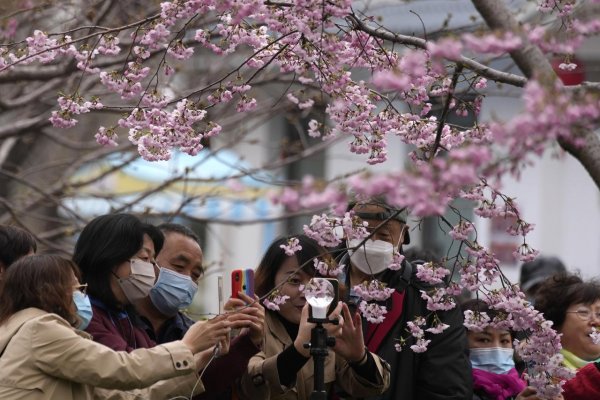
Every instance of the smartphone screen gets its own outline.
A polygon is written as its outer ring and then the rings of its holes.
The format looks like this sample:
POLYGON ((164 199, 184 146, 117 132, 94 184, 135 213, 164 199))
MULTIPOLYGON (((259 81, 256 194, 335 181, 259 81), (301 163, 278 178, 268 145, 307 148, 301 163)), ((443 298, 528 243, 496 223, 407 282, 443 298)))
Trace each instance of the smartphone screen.
POLYGON ((252 298, 254 297, 254 270, 250 269, 237 269, 231 272, 231 278, 232 298, 239 298, 238 292, 243 292, 248 296, 252 298))

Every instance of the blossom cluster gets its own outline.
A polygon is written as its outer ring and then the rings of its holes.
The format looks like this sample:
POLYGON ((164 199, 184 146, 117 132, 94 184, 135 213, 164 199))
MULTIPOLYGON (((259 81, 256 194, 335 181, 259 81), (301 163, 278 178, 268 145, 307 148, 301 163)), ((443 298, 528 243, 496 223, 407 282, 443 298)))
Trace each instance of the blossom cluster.
POLYGON ((288 244, 284 244, 280 245, 280 248, 282 248, 287 256, 293 256, 297 251, 302 250, 302 246, 299 243, 299 239, 295 238, 290 238, 287 243, 288 244))
POLYGON ((267 297, 263 298, 263 303, 267 309, 274 311, 280 311, 280 305, 284 304, 290 297, 287 295, 281 295, 277 289, 271 291, 267 297))

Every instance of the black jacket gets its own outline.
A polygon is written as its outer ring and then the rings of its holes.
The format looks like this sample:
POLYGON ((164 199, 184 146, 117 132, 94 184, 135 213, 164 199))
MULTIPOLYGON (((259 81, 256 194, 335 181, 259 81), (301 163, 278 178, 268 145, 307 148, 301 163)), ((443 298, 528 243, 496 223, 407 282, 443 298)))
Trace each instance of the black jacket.
MULTIPOLYGON (((431 312, 426 308, 426 301, 421 298, 421 290, 427 290, 433 287, 416 279, 416 267, 406 261, 400 271, 387 270, 378 278, 400 292, 405 291, 402 313, 399 320, 386 335, 377 353, 391 365, 391 386, 383 395, 371 398, 373 400, 459 400, 472 399, 472 373, 468 353, 468 347, 462 314, 458 306, 450 311, 438 311, 437 314, 441 321, 449 325, 445 331, 439 334, 426 333, 425 339, 431 339, 426 352, 422 353, 415 353, 409 347, 416 342, 412 335, 400 353, 395 350, 395 339, 407 336, 406 323, 416 316, 430 316, 431 312)), ((368 326, 363 319, 363 327, 368 326)))

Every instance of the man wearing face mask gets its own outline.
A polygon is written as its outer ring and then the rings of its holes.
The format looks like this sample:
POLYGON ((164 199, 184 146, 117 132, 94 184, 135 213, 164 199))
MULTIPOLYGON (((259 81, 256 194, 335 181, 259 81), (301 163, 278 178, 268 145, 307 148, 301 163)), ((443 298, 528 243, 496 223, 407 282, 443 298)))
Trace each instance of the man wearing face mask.
MULTIPOLYGON (((186 226, 166 222, 158 227, 164 235, 164 243, 156 258, 158 277, 148 296, 136 303, 136 309, 146 324, 146 332, 158 344, 180 340, 194 322, 180 311, 190 306, 198 288, 196 283, 203 273, 203 255, 197 235, 186 226)), ((196 399, 215 399, 228 396, 230 385, 244 372, 249 359, 259 351, 263 336, 264 311, 258 302, 252 306, 246 308, 242 313, 230 315, 229 320, 234 328, 245 328, 244 334, 233 340, 228 353, 214 360, 204 373, 203 380, 205 392, 196 399)), ((228 305, 236 302, 231 299, 228 305)))
POLYGON ((352 240, 347 242, 348 252, 339 255, 338 263, 348 265, 343 278, 350 289, 348 302, 356 304, 358 298, 352 288, 374 278, 395 289, 391 297, 386 301, 387 313, 383 322, 379 324, 363 322, 365 342, 369 350, 387 361, 391 367, 391 384, 387 391, 375 399, 429 400, 470 399, 472 395, 472 380, 466 339, 461 312, 457 308, 447 311, 437 312, 442 322, 450 326, 440 334, 426 334, 426 339, 431 340, 426 351, 422 353, 413 352, 409 347, 414 344, 414 338, 410 337, 402 351, 396 352, 395 345, 399 337, 406 337, 407 323, 417 317, 430 315, 420 291, 432 288, 416 277, 416 267, 405 260, 393 270, 387 267, 396 262, 398 254, 402 254, 402 245, 411 242, 404 215, 381 201, 375 200, 369 202, 353 204, 349 207, 362 221, 367 222, 371 237, 363 245, 361 240, 352 240))

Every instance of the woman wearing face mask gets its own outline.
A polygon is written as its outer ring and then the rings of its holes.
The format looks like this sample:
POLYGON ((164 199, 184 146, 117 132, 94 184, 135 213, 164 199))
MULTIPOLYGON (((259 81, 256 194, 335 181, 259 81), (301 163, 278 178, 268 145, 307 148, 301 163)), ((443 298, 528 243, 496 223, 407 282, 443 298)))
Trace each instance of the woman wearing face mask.
POLYGON ((150 349, 139 349, 129 354, 125 352, 116 352, 91 340, 89 335, 74 328, 81 325, 81 313, 76 309, 74 300, 85 286, 80 284, 77 278, 77 268, 73 262, 54 255, 35 255, 21 258, 6 273, 0 288, 0 381, 0 398, 16 400, 40 400, 143 399, 160 400, 199 393, 203 389, 196 372, 208 362, 208 357, 195 357, 226 338, 230 329, 224 317, 219 317, 204 323, 198 323, 191 327, 181 341, 173 342, 150 349))
POLYGON ((136 217, 128 214, 113 214, 98 217, 91 221, 82 231, 76 244, 73 259, 82 271, 83 282, 87 284, 87 291, 92 305, 93 315, 88 326, 82 325, 85 330, 93 336, 94 340, 116 350, 132 351, 137 348, 149 348, 155 345, 143 329, 138 316, 134 310, 133 305, 148 295, 155 282, 155 267, 153 263, 156 245, 161 245, 160 241, 153 241, 147 231, 147 226, 136 217))
MULTIPOLYGON (((334 263, 324 250, 312 240, 302 234, 297 237, 302 248, 289 257, 281 246, 288 244, 289 238, 282 238, 273 242, 266 252, 256 271, 255 288, 257 295, 265 297, 276 288, 279 296, 287 296, 287 300, 276 310, 271 309, 266 312, 265 321, 265 335, 262 351, 251 358, 246 372, 241 379, 239 396, 244 399, 309 399, 313 389, 313 361, 308 350, 303 347, 304 343, 309 342, 313 324, 308 323, 308 305, 301 289, 315 274, 313 259, 334 263)), ((330 352, 325 362, 325 383, 331 396, 334 384, 355 397, 370 397, 383 393, 389 384, 389 370, 384 366, 385 362, 377 356, 367 351, 364 344, 360 316, 351 314, 346 304, 340 303, 328 318, 340 318, 340 326, 325 326, 337 336, 336 344, 330 352)), ((267 302, 267 307, 274 307, 267 302)))
MULTIPOLYGON (((467 331, 467 335, 470 352, 470 358, 472 366, 474 400, 504 400, 508 399, 525 400, 539 400, 534 389, 527 386, 525 381, 521 379, 515 367, 512 333, 507 330, 502 330, 490 327, 486 327, 483 331, 467 331)), ((486 313, 491 320, 498 315, 498 311, 490 309, 484 301, 476 299, 465 301, 461 307, 463 312, 486 313)))

